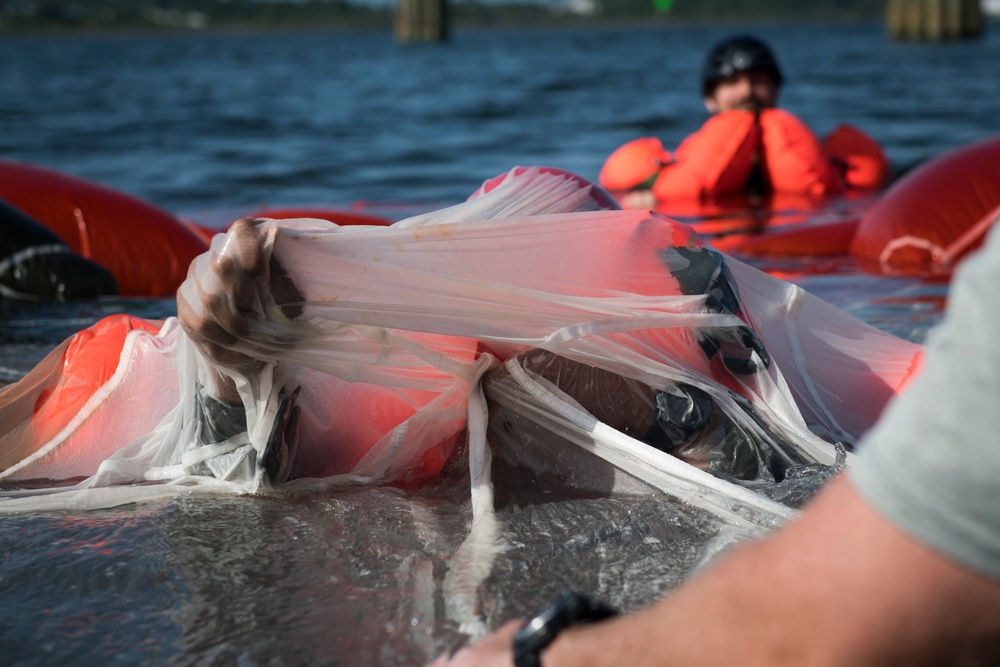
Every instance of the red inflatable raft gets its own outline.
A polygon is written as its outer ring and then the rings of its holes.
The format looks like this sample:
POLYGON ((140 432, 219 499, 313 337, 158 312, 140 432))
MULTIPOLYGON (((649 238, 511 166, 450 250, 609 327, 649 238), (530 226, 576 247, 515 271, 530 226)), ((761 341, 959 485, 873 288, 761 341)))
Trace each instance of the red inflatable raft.
POLYGON ((773 257, 796 256, 812 257, 850 255, 858 258, 866 269, 879 273, 914 275, 949 275, 959 261, 981 245, 984 236, 1000 215, 1000 136, 970 144, 947 153, 920 166, 892 185, 876 203, 858 220, 825 225, 808 225, 765 233, 733 245, 728 249, 738 254, 773 257))
MULTIPOLYGON (((122 296, 171 297, 184 279, 191 261, 206 250, 212 235, 220 230, 207 229, 137 198, 96 183, 48 169, 18 162, 0 160, 0 199, 55 233, 74 253, 92 261, 112 272, 122 296)), ((314 207, 310 208, 273 208, 252 212, 250 217, 291 218, 321 218, 343 225, 388 225, 392 221, 373 215, 350 211, 314 207)))
POLYGON ((169 296, 183 280, 192 259, 207 249, 210 235, 193 224, 143 201, 107 187, 48 169, 10 161, 0 161, 0 198, 55 232, 74 252, 108 269, 113 275, 123 296, 169 296))

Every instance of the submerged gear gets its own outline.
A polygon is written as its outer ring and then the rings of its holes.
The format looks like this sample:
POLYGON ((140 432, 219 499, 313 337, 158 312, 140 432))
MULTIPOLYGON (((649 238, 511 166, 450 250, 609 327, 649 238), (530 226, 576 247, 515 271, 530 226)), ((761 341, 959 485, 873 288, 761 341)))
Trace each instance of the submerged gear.
POLYGON ((740 36, 725 40, 716 45, 709 54, 704 64, 702 72, 702 93, 706 98, 712 94, 716 85, 720 80, 742 72, 753 71, 762 71, 770 74, 776 85, 782 85, 783 76, 776 58, 771 50, 763 41, 751 36, 740 36))
POLYGON ((199 387, 196 397, 199 442, 189 467, 192 474, 207 475, 222 480, 246 483, 256 479, 259 470, 269 484, 276 484, 286 481, 295 453, 297 419, 300 410, 294 403, 301 389, 290 392, 285 388, 280 391, 279 404, 265 449, 258 454, 251 443, 247 430, 247 417, 243 404, 230 404, 215 398, 199 387))
POLYGON ((58 235, 18 209, 0 199, 0 224, 5 232, 0 237, 0 297, 36 301, 50 300, 57 301, 97 298, 101 296, 118 294, 118 289, 114 277, 105 268, 73 252, 58 235))
MULTIPOLYGON (((662 261, 677 281, 682 294, 706 294, 706 307, 714 312, 727 313, 742 317, 737 287, 721 253, 708 247, 694 248, 672 246, 663 250, 661 254, 662 261)), ((705 328, 698 331, 698 342, 709 359, 721 351, 722 362, 732 372, 743 376, 759 371, 758 358, 765 369, 770 363, 770 358, 759 336, 747 325, 734 328, 705 328)))

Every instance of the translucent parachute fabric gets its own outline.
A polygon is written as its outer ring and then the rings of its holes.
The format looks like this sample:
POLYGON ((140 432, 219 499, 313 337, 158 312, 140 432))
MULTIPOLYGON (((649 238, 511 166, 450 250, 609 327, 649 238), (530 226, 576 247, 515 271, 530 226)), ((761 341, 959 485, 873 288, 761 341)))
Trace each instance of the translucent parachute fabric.
POLYGON ((156 427, 178 402, 177 370, 174 360, 176 321, 168 322, 161 330, 159 325, 123 315, 106 319, 66 341, 52 352, 21 381, 0 390, 0 415, 7 430, 0 439, 3 469, 0 478, 5 482, 25 483, 34 480, 72 480, 93 475, 102 463, 131 441, 144 436, 156 427))
MULTIPOLYGON (((354 482, 412 480, 434 473, 477 418, 484 430, 487 419, 477 385, 485 370, 536 348, 679 397, 690 387, 708 395, 727 418, 792 464, 836 464, 836 442, 853 443, 914 369, 920 349, 856 321, 792 286, 723 257, 682 226, 649 212, 603 210, 603 191, 577 177, 553 169, 517 168, 463 204, 388 227, 338 227, 320 220, 265 221, 255 229, 265 241, 252 250, 281 268, 294 285, 299 316, 287 318, 268 278, 257 277, 255 301, 238 306, 239 323, 226 332, 229 350, 258 361, 252 371, 236 371, 202 356, 172 320, 158 333, 135 331, 122 351, 118 369, 73 423, 32 451, 53 452, 65 447, 79 461, 96 447, 83 431, 104 432, 101 466, 53 467, 53 454, 25 457, 3 472, 4 480, 65 479, 91 474, 79 489, 168 480, 188 488, 219 479, 255 492, 264 478, 263 458, 294 393, 295 435, 281 477, 333 477, 354 482), (218 374, 233 376, 242 398, 246 428, 220 442, 205 442, 205 394, 213 392, 218 374), (259 458, 248 479, 194 465, 214 454, 234 452, 247 444, 259 458), (137 404, 144 420, 129 418, 137 404), (503 218, 512 208, 529 214, 503 218)), ((222 282, 214 267, 247 248, 233 233, 215 238, 212 249, 194 263, 181 293, 209 310, 222 282)), ((591 419, 574 426, 582 439, 595 438, 601 424, 591 419)), ((559 400, 578 407, 586 386, 559 400)), ((515 402, 525 407, 532 400, 525 388, 515 402)), ((716 479, 699 482, 716 489, 716 479)))
MULTIPOLYGON (((457 206, 385 227, 339 226, 320 220, 240 220, 193 263, 177 297, 186 328, 169 319, 157 333, 142 328, 128 333, 114 372, 64 428, 44 441, 31 439, 37 391, 27 386, 0 414, 18 414, 10 437, 28 440, 0 480, 29 487, 4 492, 0 511, 101 507, 179 493, 253 492, 288 478, 292 485, 398 482, 415 484, 436 474, 463 437, 468 441, 474 522, 448 573, 450 614, 472 635, 480 631, 475 596, 498 548, 490 471, 493 454, 598 493, 672 493, 742 530, 768 530, 795 512, 755 491, 804 470, 837 470, 844 462, 843 443, 856 440, 914 368, 921 348, 866 326, 791 285, 725 258, 685 227, 651 212, 614 210, 605 192, 575 175, 547 168, 517 168, 457 206), (605 409, 610 391, 624 392, 615 399, 624 408, 605 409), (227 398, 227 386, 239 394, 238 404, 227 398), (749 460, 733 447, 751 447, 749 460), (75 486, 59 486, 85 475, 75 486)), ((46 362, 32 386, 50 386, 63 368, 46 362)))

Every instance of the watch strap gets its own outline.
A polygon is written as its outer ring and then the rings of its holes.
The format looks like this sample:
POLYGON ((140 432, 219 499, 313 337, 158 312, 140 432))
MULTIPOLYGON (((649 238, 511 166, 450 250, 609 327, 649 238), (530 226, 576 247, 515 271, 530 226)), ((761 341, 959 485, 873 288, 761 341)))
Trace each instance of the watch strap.
POLYGON ((540 612, 524 624, 515 636, 513 644, 515 667, 540 667, 540 653, 555 640, 559 633, 571 626, 604 620, 618 614, 616 610, 583 594, 569 591, 554 600, 540 612))

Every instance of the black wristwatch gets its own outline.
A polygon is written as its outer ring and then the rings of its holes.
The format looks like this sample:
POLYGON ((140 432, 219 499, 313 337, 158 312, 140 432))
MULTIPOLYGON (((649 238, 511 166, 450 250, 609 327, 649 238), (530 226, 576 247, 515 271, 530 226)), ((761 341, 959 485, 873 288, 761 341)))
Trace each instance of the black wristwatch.
POLYGON ((562 595, 554 600, 520 629, 513 639, 514 661, 515 667, 540 667, 540 653, 552 643, 561 631, 574 625, 599 621, 618 615, 616 610, 579 593, 571 592, 562 595))

